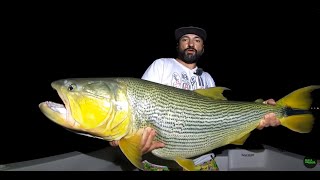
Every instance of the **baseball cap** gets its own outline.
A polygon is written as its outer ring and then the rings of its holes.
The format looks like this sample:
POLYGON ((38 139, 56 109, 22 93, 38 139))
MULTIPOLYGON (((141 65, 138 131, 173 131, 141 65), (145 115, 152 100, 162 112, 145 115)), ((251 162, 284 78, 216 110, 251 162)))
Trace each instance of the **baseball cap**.
POLYGON ((177 41, 184 35, 187 34, 195 34, 197 35, 205 41, 207 37, 206 31, 204 29, 197 27, 191 26, 187 26, 189 27, 181 27, 175 30, 175 37, 177 41))

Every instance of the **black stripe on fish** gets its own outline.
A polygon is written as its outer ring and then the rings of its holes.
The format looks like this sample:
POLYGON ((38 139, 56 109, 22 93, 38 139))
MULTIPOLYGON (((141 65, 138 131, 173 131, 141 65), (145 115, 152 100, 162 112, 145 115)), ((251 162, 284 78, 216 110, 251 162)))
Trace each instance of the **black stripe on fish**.
POLYGON ((304 114, 311 114, 311 111, 308 110, 296 109, 288 107, 286 109, 285 107, 285 112, 287 116, 290 116, 304 114))

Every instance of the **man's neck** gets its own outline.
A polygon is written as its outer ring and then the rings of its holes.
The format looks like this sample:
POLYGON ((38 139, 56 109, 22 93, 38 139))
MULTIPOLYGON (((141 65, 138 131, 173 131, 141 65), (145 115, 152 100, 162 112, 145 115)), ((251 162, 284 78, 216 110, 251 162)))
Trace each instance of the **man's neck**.
POLYGON ((184 66, 192 70, 193 69, 196 67, 196 63, 188 64, 181 60, 182 59, 176 58, 177 61, 184 66))

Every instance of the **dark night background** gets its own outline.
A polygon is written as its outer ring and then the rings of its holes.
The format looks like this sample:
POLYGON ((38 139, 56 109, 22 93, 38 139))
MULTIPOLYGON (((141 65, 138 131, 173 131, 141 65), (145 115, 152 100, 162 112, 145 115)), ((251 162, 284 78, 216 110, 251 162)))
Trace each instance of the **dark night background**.
MULTIPOLYGON (((156 8, 126 9, 110 11, 113 7, 98 10, 87 8, 68 7, 50 8, 46 5, 42 8, 35 8, 15 16, 9 28, 12 34, 14 47, 19 47, 10 55, 8 65, 3 66, 3 70, 14 68, 10 73, 3 78, 6 83, 3 89, 13 95, 3 94, 6 104, 5 115, 2 119, 2 139, 0 164, 33 159, 74 151, 86 152, 108 146, 108 142, 74 134, 53 123, 42 114, 38 107, 39 103, 47 100, 60 101, 55 91, 51 88, 50 83, 55 80, 63 78, 80 77, 140 77, 147 68, 155 59, 163 57, 176 57, 174 31, 177 27, 193 25, 207 29, 208 39, 205 45, 205 52, 198 65, 211 74, 218 86, 224 86, 233 90, 226 95, 232 99, 251 101, 260 98, 266 99, 271 98, 278 99, 299 88, 310 85, 320 84, 319 72, 320 13, 319 8, 294 6, 257 6, 253 8, 246 6, 214 6, 208 9, 182 5, 170 13, 165 9, 156 11, 156 8)), ((282 127, 272 128, 267 128, 261 131, 255 130, 244 147, 250 148, 259 147, 259 144, 266 144, 284 150, 320 159, 320 119, 316 118, 314 129, 310 134, 295 133, 282 127)), ((314 94, 315 101, 314 106, 319 106, 320 98, 318 90, 314 94)), ((313 112, 319 117, 319 112, 313 112)))

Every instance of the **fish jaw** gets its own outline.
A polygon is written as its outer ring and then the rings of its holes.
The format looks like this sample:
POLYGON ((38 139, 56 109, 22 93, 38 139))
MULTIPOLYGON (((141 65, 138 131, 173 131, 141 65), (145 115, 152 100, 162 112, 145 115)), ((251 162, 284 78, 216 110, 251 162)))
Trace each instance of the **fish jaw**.
POLYGON ((41 102, 39 105, 39 107, 42 113, 48 118, 54 122, 64 127, 77 130, 79 126, 79 125, 75 120, 68 118, 67 117, 67 110, 63 104, 61 104, 49 101, 44 101, 46 102, 41 102))
POLYGON ((63 103, 64 104, 58 104, 50 101, 44 102, 39 105, 42 112, 50 119, 61 126, 98 137, 102 138, 109 141, 114 140, 119 140, 132 131, 131 115, 128 102, 126 96, 125 89, 120 86, 114 85, 110 87, 105 81, 90 79, 61 79, 63 80, 58 80, 51 83, 52 88, 56 90, 63 103))

